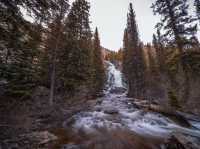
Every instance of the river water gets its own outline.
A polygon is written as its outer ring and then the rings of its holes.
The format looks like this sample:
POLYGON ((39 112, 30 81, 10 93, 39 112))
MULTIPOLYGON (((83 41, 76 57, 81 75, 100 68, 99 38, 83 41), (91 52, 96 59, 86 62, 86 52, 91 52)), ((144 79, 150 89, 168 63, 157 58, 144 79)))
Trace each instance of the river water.
POLYGON ((138 108, 131 99, 126 97, 126 91, 122 81, 122 75, 120 71, 116 69, 116 68, 111 62, 106 62, 108 66, 108 77, 107 86, 105 91, 105 95, 101 98, 98 99, 98 103, 94 106, 92 110, 82 112, 74 116, 75 118, 75 122, 72 127, 76 129, 81 129, 88 133, 95 131, 96 128, 103 127, 109 129, 113 129, 124 128, 127 130, 132 131, 140 135, 145 136, 161 138, 165 138, 171 136, 172 133, 176 132, 188 134, 200 137, 200 121, 190 121, 193 127, 189 129, 181 126, 176 123, 172 120, 166 117, 161 114, 153 112, 147 112, 143 110, 138 108), (118 90, 125 90, 122 92, 118 92, 118 90))

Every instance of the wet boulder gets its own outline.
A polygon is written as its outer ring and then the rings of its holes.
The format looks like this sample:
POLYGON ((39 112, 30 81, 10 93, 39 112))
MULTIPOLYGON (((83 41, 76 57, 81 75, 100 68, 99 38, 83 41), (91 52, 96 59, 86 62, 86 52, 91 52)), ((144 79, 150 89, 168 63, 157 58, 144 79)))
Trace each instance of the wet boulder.
POLYGON ((112 107, 107 107, 106 109, 105 107, 104 113, 109 114, 118 114, 118 110, 112 107))
POLYGON ((127 90, 125 88, 121 87, 116 87, 112 89, 111 89, 110 93, 115 94, 121 94, 125 92, 127 90))
POLYGON ((93 109, 96 111, 100 112, 102 109, 102 107, 101 106, 97 106, 93 109))
POLYGON ((78 145, 72 144, 68 144, 64 145, 61 149, 80 149, 82 148, 78 145))

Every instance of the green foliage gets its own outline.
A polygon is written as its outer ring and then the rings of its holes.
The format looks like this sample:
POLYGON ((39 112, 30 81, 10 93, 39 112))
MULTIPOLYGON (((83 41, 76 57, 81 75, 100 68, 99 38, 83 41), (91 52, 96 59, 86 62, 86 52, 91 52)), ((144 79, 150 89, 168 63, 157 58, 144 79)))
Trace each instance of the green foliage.
POLYGON ((152 43, 155 49, 157 60, 158 65, 160 73, 166 72, 165 71, 165 65, 166 53, 164 43, 164 38, 161 34, 159 29, 157 29, 157 33, 155 34, 153 34, 153 39, 152 43))
POLYGON ((191 42, 189 39, 194 36, 197 31, 197 25, 193 23, 194 21, 193 17, 188 15, 190 14, 188 12, 189 5, 187 1, 188 0, 155 0, 155 1, 152 5, 153 10, 155 14, 158 14, 162 16, 161 21, 157 24, 157 28, 159 29, 163 29, 165 32, 164 36, 172 43, 176 43, 177 46, 180 52, 181 53, 182 53, 186 45, 191 44, 191 42))
POLYGON ((93 60, 94 76, 94 82, 93 82, 95 90, 96 93, 101 92, 104 87, 105 79, 105 74, 103 58, 102 54, 102 50, 101 48, 99 36, 98 29, 96 28, 94 36, 93 45, 93 60))
POLYGON ((181 63, 182 64, 184 71, 196 75, 196 76, 200 74, 200 52, 191 50, 187 52, 182 53, 184 54, 179 54, 178 50, 176 49, 172 49, 170 48, 165 51, 167 51, 167 55, 166 64, 165 66, 168 71, 171 75, 176 75, 179 69, 181 63))
POLYGON ((183 55, 181 57, 182 60, 184 65, 184 69, 187 69, 185 70, 197 76, 200 75, 200 52, 196 51, 190 51, 188 52, 183 53, 183 55))
POLYGON ((0 39, 1 45, 1 55, 0 55, 2 62, 0 66, 1 74, 0 79, 5 79, 8 83, 8 91, 10 94, 21 91, 20 92, 21 95, 25 91, 31 90, 34 85, 35 85, 37 76, 36 71, 36 62, 34 61, 37 55, 37 47, 40 41, 38 37, 39 35, 34 31, 38 28, 35 24, 31 24, 23 19, 22 15, 17 6, 15 10, 10 10, 13 8, 9 4, 5 7, 1 7, 1 11, 3 10, 9 13, 3 13, 2 19, 0 23, 0 34, 2 35, 0 39))
POLYGON ((76 0, 76 1, 72 3, 72 6, 70 11, 65 22, 64 32, 65 44, 63 50, 61 51, 60 58, 60 64, 61 70, 60 68, 59 76, 62 80, 64 88, 68 88, 73 89, 78 87, 82 85, 90 86, 92 81, 93 72, 92 53, 92 35, 90 27, 89 15, 89 11, 90 7, 88 2, 84 0, 76 0))
POLYGON ((168 92, 169 102, 170 106, 177 109, 181 108, 177 97, 174 91, 170 91, 168 92))
POLYGON ((172 75, 174 75, 178 72, 178 68, 179 66, 177 65, 181 63, 179 63, 180 61, 180 53, 179 55, 178 50, 170 48, 168 49, 166 49, 166 61, 165 59, 166 63, 165 61, 166 65, 165 66, 167 71, 172 75))
POLYGON ((145 66, 143 51, 143 46, 140 42, 137 25, 135 17, 135 15, 132 4, 130 4, 128 16, 127 21, 127 26, 124 33, 124 38, 123 57, 123 71, 127 80, 129 88, 129 96, 135 97, 136 98, 140 98, 144 97, 144 92, 145 88, 144 77, 145 66))
POLYGON ((0 1, 0 35, 1 33, 0 40, 0 62, 1 60, 0 69, 0 80, 7 80, 6 90, 7 88, 7 94, 12 95, 16 97, 23 97, 29 95, 33 88, 38 85, 39 80, 40 76, 39 69, 40 71, 39 60, 40 48, 41 44, 42 26, 36 23, 31 23, 25 20, 21 12, 22 7, 28 11, 30 15, 34 15, 35 19, 35 22, 41 22, 47 19, 47 11, 49 12, 49 8, 55 6, 56 3, 52 1, 51 6, 49 5, 49 1, 43 1, 42 4, 40 0, 26 1, 16 1, 13 0, 9 1, 0 1), (46 19, 43 19, 45 15, 46 19), (42 11, 44 13, 41 15, 42 11))

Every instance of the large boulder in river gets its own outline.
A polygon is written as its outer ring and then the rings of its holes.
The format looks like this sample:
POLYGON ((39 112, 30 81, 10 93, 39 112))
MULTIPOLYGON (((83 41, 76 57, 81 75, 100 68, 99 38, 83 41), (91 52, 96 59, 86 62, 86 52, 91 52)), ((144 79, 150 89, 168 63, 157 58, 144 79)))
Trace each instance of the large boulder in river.
POLYGON ((125 88, 121 87, 116 87, 112 89, 111 89, 110 93, 117 94, 121 94, 125 92, 127 90, 125 88))
POLYGON ((64 145, 61 149, 80 149, 82 148, 78 145, 72 144, 68 144, 64 145))
POLYGON ((104 111, 104 113, 109 114, 118 114, 118 110, 114 108, 110 107, 106 107, 104 111))

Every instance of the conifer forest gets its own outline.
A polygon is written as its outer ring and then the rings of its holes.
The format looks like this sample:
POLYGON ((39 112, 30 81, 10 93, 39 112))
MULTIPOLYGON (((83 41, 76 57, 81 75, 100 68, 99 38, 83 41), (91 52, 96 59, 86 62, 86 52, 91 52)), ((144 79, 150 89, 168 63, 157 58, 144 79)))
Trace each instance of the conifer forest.
POLYGON ((71 0, 0 0, 0 149, 200 149, 200 0, 128 0, 71 0), (157 20, 151 29, 151 22, 141 24, 147 11, 150 20, 157 20), (110 30, 110 40, 106 39, 106 31, 102 24, 112 26, 110 30), (117 18, 117 22, 110 23, 107 19, 117 18), (108 44, 120 46, 116 49, 112 49, 108 44), (102 15, 109 8, 108 16, 102 15), (121 22, 125 24, 122 31, 120 26, 121 22), (122 33, 120 37, 116 37, 117 33, 122 33), (121 43, 113 39, 120 38, 121 43), (98 8, 102 14, 96 13, 98 8), (125 21, 120 20, 122 14, 125 21), (114 34, 111 29, 116 29, 114 34), (114 12, 115 8, 120 11, 114 12), (121 13, 122 9, 127 11, 121 13), (146 37, 152 39, 147 41, 146 37))

